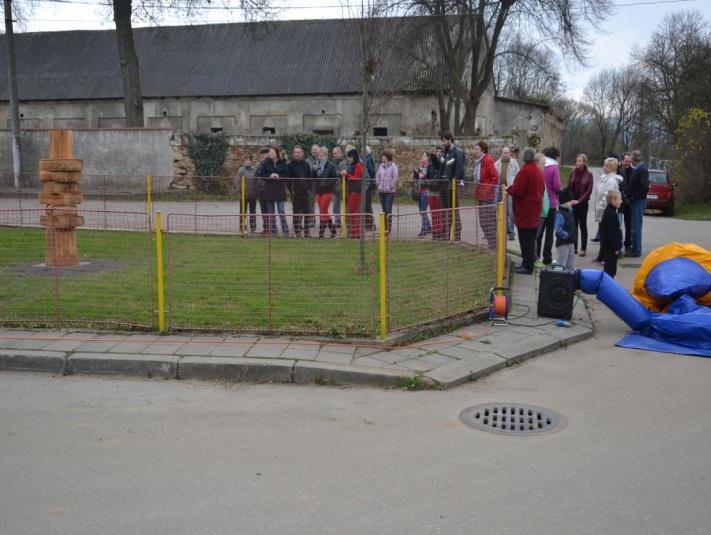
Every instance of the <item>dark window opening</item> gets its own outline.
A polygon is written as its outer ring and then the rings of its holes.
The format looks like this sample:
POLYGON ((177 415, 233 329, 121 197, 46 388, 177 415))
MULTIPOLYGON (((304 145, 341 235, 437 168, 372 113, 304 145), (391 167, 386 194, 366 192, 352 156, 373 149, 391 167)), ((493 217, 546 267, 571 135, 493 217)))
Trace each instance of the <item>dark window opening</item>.
POLYGON ((332 129, 316 129, 312 130, 313 135, 314 134, 321 135, 334 135, 334 130, 332 129))
POLYGON ((223 132, 223 128, 221 127, 211 127, 210 129, 211 133, 219 133, 223 132))
POLYGON ((264 134, 268 134, 275 135, 276 133, 276 128, 274 127, 268 127, 264 126, 266 127, 262 127, 262 133, 264 134))
POLYGON ((376 136, 386 136, 388 135, 388 131, 387 127, 377 127, 373 128, 373 135, 376 136))

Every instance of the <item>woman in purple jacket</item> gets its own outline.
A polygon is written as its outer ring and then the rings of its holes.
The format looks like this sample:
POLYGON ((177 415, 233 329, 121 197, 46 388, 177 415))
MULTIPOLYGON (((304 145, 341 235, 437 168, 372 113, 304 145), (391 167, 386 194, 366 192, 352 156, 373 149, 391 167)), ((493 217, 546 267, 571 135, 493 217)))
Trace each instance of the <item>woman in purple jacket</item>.
POLYGON ((544 265, 550 265, 552 262, 552 250, 554 234, 555 218, 558 206, 558 193, 561 189, 561 184, 558 160, 560 157, 560 151, 554 147, 549 147, 543 150, 545 157, 544 171, 543 172, 546 189, 550 202, 550 207, 547 215, 544 219, 537 236, 536 247, 536 254, 541 259, 541 249, 543 250, 542 261, 544 265))
POLYGON ((589 202, 593 186, 593 175, 588 169, 588 157, 584 154, 579 154, 576 158, 575 167, 571 173, 569 179, 568 188, 572 192, 577 203, 573 206, 573 210, 576 222, 576 228, 580 228, 580 243, 576 238, 575 247, 575 253, 578 254, 578 245, 580 250, 579 254, 580 258, 586 256, 587 241, 588 239, 587 218, 589 202))
POLYGON ((394 161, 393 151, 387 149, 383 151, 381 158, 382 162, 379 167, 376 174, 376 184, 378 189, 382 210, 386 217, 386 233, 390 233, 392 217, 392 208, 399 177, 398 168, 394 161))

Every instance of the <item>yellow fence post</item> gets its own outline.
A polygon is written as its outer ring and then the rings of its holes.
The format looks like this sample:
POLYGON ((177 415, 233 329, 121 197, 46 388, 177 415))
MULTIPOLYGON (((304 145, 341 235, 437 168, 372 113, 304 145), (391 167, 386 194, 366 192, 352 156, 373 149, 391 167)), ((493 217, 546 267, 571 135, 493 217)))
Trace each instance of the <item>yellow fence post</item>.
POLYGON ((452 204, 451 211, 451 220, 450 241, 455 241, 456 237, 456 200, 457 202, 456 193, 456 178, 452 178, 452 189, 451 200, 452 204))
MULTIPOLYGON (((507 193, 503 192, 501 201, 497 207, 497 276, 496 285, 498 288, 502 288, 504 284, 504 275, 506 250, 507 228, 507 193)), ((499 295, 503 294, 503 290, 498 290, 499 295)))
POLYGON ((346 182, 346 178, 342 176, 341 193, 341 221, 342 235, 345 239, 347 236, 347 207, 346 182))
POLYGON ((241 180, 241 192, 240 196, 241 200, 241 232, 244 233, 246 232, 246 195, 245 186, 246 180, 244 175, 242 175, 241 180))
POLYGON ((148 217, 149 229, 151 225, 151 218, 153 213, 152 198, 152 179, 151 175, 146 175, 146 208, 148 217))
POLYGON ((158 307, 158 318, 159 332, 164 333, 166 329, 164 283, 164 266, 163 251, 162 228, 161 212, 157 211, 155 215, 155 231, 156 253, 157 279, 158 307))
POLYGON ((385 214, 381 213, 379 216, 380 242, 379 253, 379 261, 380 267, 379 271, 380 285, 380 333, 382 338, 385 339, 388 333, 388 314, 387 269, 387 250, 386 231, 385 214))

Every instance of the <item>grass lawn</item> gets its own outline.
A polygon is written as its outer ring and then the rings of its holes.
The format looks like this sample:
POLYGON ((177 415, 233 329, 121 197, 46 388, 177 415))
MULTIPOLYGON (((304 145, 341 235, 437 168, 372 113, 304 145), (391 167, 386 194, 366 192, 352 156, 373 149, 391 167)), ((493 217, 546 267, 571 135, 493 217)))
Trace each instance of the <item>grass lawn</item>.
POLYGON ((704 220, 708 221, 711 220, 711 203, 687 203, 677 202, 675 208, 675 216, 682 219, 693 220, 704 220))
MULTIPOLYGON (((169 328, 176 329, 242 330, 363 336, 377 333, 379 312, 378 242, 366 243, 365 270, 360 270, 358 242, 347 240, 300 240, 277 238, 270 240, 232 236, 169 234, 166 238, 166 290, 169 328)), ((34 267, 44 261, 44 231, 40 229, 16 229, 0 228, 0 268, 5 282, 0 289, 0 322, 13 325, 56 326, 59 317, 65 326, 154 328, 155 322, 155 281, 152 237, 149 233, 81 230, 77 233, 78 248, 83 266, 79 273, 71 268, 55 271, 34 267)), ((495 258, 487 251, 439 242, 390 242, 388 254, 391 330, 483 306, 495 278, 495 258)))

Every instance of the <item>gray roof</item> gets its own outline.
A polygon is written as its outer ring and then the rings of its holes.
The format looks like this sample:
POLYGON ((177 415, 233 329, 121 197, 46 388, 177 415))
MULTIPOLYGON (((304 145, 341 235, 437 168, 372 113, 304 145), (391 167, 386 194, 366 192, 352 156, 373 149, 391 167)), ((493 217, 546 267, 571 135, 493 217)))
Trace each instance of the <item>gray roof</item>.
MULTIPOLYGON (((146 28, 134 29, 134 36, 140 67, 143 97, 170 97, 341 94, 359 92, 361 88, 358 68, 360 55, 358 20, 344 19, 270 22, 146 28)), ((16 34, 16 48, 19 101, 97 99, 122 98, 123 92, 117 52, 116 36, 113 30, 32 33, 16 34)), ((381 83, 392 88, 396 79, 406 79, 402 69, 413 69, 412 63, 402 60, 404 47, 385 47, 381 83)), ((8 100, 5 38, 4 34, 0 38, 0 100, 8 100)), ((368 33, 373 37, 387 35, 397 19, 380 19, 368 33)), ((416 35, 411 26, 403 35, 416 35)), ((418 19, 408 20, 410 26, 418 19)))

